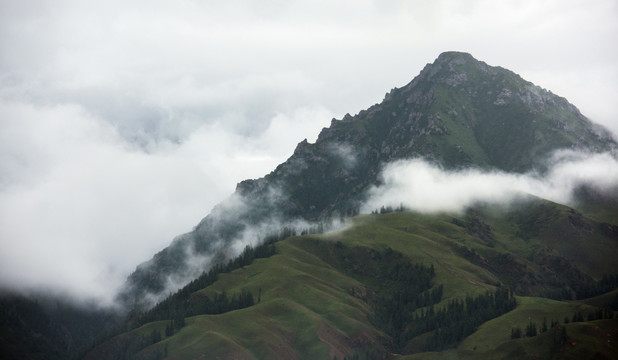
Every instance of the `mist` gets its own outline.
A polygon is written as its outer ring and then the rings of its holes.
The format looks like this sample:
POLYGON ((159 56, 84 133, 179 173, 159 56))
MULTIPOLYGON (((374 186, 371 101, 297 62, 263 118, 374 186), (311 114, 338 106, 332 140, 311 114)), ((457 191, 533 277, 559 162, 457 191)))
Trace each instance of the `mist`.
POLYGON ((81 299, 97 299, 103 303, 111 304, 116 292, 135 267, 169 244, 178 235, 189 231, 220 202, 232 193, 238 181, 262 176, 286 158, 296 145, 296 139, 312 134, 315 139, 320 128, 328 123, 331 114, 323 108, 300 109, 290 114, 276 114, 259 136, 246 137, 217 125, 203 125, 182 142, 162 141, 156 147, 148 150, 126 139, 116 127, 88 112, 79 105, 45 106, 39 107, 21 103, 0 104, 2 130, 0 134, 0 234, 0 286, 22 292, 47 291, 81 299))
POLYGON ((117 304, 121 307, 128 305, 149 308, 217 265, 223 265, 239 256, 248 247, 255 248, 267 242, 278 241, 288 237, 304 234, 341 230, 347 226, 345 219, 337 218, 328 219, 318 222, 288 216, 283 212, 277 210, 277 205, 288 201, 287 195, 274 184, 267 184, 265 190, 256 197, 252 195, 245 196, 237 191, 215 207, 208 216, 199 223, 193 231, 186 233, 175 238, 167 249, 166 257, 175 257, 175 265, 170 268, 163 257, 156 256, 138 267, 138 277, 148 274, 151 287, 144 287, 140 280, 134 281, 131 277, 120 292, 117 304), (259 215, 265 206, 270 210, 265 215, 259 215), (163 264, 159 261, 163 258, 163 264))
POLYGON ((444 170, 437 165, 421 158, 399 161, 385 165, 381 175, 382 184, 369 189, 367 201, 361 210, 366 213, 388 206, 395 208, 402 205, 411 210, 428 213, 447 212, 461 212, 467 207, 480 202, 500 204, 506 204, 524 194, 532 195, 565 205, 575 205, 574 193, 577 188, 585 185, 599 192, 608 194, 618 186, 618 159, 611 153, 592 154, 568 150, 562 150, 554 153, 547 162, 548 169, 542 173, 534 172, 518 174, 494 171, 486 171, 476 168, 461 170, 444 170))

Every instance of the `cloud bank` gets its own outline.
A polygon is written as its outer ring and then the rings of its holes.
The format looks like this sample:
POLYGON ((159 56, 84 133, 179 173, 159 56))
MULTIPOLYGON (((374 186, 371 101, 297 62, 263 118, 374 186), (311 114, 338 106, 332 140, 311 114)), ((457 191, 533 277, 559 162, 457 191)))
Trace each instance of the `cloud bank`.
POLYGON ((550 161, 548 171, 543 174, 532 173, 519 174, 471 169, 456 171, 446 171, 433 164, 421 159, 399 161, 386 165, 382 173, 382 184, 371 188, 368 192, 369 198, 362 210, 367 213, 385 206, 397 207, 402 205, 411 210, 433 213, 440 212, 459 212, 478 202, 507 203, 523 193, 529 194, 564 204, 573 204, 574 190, 583 185, 587 185, 602 193, 607 193, 618 188, 618 160, 611 153, 592 154, 569 151, 555 152, 550 161))
POLYGON ((287 153, 291 153, 295 145, 295 139, 309 133, 317 134, 315 118, 327 120, 330 114, 322 108, 299 109, 291 115, 277 114, 260 136, 249 138, 229 131, 217 125, 205 125, 195 131, 181 144, 168 141, 149 151, 125 139, 114 126, 89 113, 78 105, 37 106, 13 102, 2 102, 0 112, 4 115, 0 120, 0 226, 0 282, 4 287, 24 289, 54 289, 78 297, 92 297, 111 301, 117 288, 134 268, 167 245, 175 236, 188 231, 217 203, 233 191, 236 183, 243 179, 260 176, 284 160, 287 153))

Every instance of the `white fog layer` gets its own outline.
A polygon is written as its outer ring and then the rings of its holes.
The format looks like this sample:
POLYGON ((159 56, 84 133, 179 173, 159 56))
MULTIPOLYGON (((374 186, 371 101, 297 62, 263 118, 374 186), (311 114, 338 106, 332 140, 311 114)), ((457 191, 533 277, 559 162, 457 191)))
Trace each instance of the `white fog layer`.
POLYGON ((422 159, 403 160, 386 165, 382 174, 383 185, 372 187, 369 191, 369 199, 362 210, 366 213, 389 206, 394 208, 403 205, 408 209, 423 212, 458 212, 478 202, 506 203, 523 194, 529 194, 563 204, 573 204, 573 192, 578 186, 587 185, 602 193, 618 188, 618 162, 615 157, 608 153, 600 154, 592 154, 569 151, 556 152, 549 163, 549 169, 542 175, 536 173, 520 174, 492 171, 484 171, 475 168, 457 171, 446 171, 422 159))

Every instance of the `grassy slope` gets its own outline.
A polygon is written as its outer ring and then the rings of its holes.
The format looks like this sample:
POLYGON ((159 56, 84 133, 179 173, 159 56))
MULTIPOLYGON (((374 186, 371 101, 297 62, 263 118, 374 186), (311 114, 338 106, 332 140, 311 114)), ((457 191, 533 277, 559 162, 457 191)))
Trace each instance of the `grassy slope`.
MULTIPOLYGON (((267 259, 259 259, 249 266, 224 275, 212 286, 201 291, 205 295, 223 291, 232 294, 246 288, 256 294, 261 290, 261 302, 250 308, 219 315, 203 315, 187 319, 187 326, 174 336, 154 346, 164 346, 167 342, 170 358, 185 359, 207 352, 211 356, 250 358, 287 359, 295 358, 303 359, 327 358, 341 354, 336 349, 350 347, 347 343, 354 342, 371 344, 384 335, 372 327, 365 316, 369 311, 367 304, 347 294, 348 289, 361 285, 357 282, 335 271, 314 255, 299 247, 291 239, 277 244, 279 254, 267 259)), ((199 291, 195 296, 201 296, 199 291)))
MULTIPOLYGON (((276 244, 278 254, 266 259, 259 259, 250 265, 219 277, 216 283, 192 295, 196 297, 223 292, 234 294, 246 289, 257 295, 261 291, 261 302, 249 308, 218 315, 204 315, 188 318, 186 327, 174 335, 142 351, 143 355, 166 348, 170 359, 198 358, 202 354, 209 354, 204 358, 273 359, 330 359, 363 352, 376 344, 389 344, 385 334, 374 327, 369 319, 371 311, 369 305, 357 296, 370 282, 361 283, 325 262, 327 247, 316 246, 324 242, 335 243, 340 241, 348 247, 363 246, 379 250, 388 247, 409 256, 413 263, 434 264, 436 273, 434 284, 444 284, 443 304, 450 299, 483 293, 508 280, 508 276, 466 258, 457 250, 464 246, 489 260, 496 254, 509 253, 532 274, 540 269, 533 260, 548 253, 575 261, 579 268, 595 278, 617 269, 618 245, 600 235, 595 220, 584 219, 591 228, 580 229, 569 220, 570 209, 556 204, 542 203, 517 212, 479 207, 476 211, 492 230, 493 238, 491 245, 456 222, 454 218, 465 221, 465 214, 446 214, 426 215, 411 213, 394 213, 383 215, 367 215, 354 218, 350 227, 335 233, 289 238, 276 244), (514 234, 525 235, 526 241, 514 234)), ((576 311, 587 312, 595 303, 557 301, 535 297, 518 297, 518 305, 515 310, 484 324, 455 349, 440 353, 428 353, 405 356, 401 359, 472 358, 478 355, 499 358, 524 358, 537 355, 543 357, 552 340, 545 335, 530 339, 510 340, 510 330, 516 326, 523 329, 530 320, 540 326, 543 318, 560 320, 576 311)), ((606 320, 589 323, 568 324, 567 329, 570 337, 580 342, 579 347, 564 348, 561 354, 579 354, 600 341, 603 328, 616 334, 616 321, 606 320)), ((140 334, 146 335, 156 328, 163 334, 166 322, 156 322, 119 336, 116 340, 140 334)), ((602 356, 612 353, 600 349, 602 356)))
MULTIPOLYGON (((465 348, 465 344, 469 344, 469 340, 488 333, 483 329, 491 327, 493 323, 504 321, 502 316, 483 325, 479 331, 471 336, 460 346, 456 349, 435 353, 424 353, 398 357, 397 360, 431 360, 438 359, 442 360, 495 359, 571 359, 575 360, 584 359, 616 359, 618 355, 618 320, 601 320, 566 324, 566 331, 572 343, 561 345, 552 351, 554 328, 548 331, 531 338, 525 338, 513 340, 508 339, 488 350, 474 349, 465 348)), ((516 309, 513 313, 517 313, 516 309)))

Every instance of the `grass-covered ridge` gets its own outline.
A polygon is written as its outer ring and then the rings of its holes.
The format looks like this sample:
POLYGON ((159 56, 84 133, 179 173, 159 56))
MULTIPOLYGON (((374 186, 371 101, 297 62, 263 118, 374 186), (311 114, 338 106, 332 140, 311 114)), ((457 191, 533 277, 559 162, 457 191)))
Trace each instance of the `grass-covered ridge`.
MULTIPOLYGON (((212 284, 191 293, 189 301, 247 292, 260 295, 252 306, 219 314, 188 316, 184 327, 168 336, 165 332, 170 321, 151 322, 107 341, 89 354, 86 359, 103 359, 115 345, 140 337, 152 339, 153 333, 162 335, 157 341, 127 357, 149 359, 163 358, 178 359, 196 358, 285 359, 480 358, 516 359, 530 357, 576 358, 604 341, 615 340, 618 330, 616 320, 607 320, 614 315, 615 292, 583 300, 576 299, 590 293, 592 284, 605 291, 612 277, 602 277, 617 271, 618 242, 604 234, 602 224, 568 207, 541 200, 528 200, 509 208, 479 206, 464 213, 428 215, 408 212, 356 216, 346 229, 333 233, 291 237, 274 244, 277 253, 269 257, 260 258, 231 272, 219 274, 212 284), (500 295, 509 300, 512 293, 517 305, 476 321, 479 312, 466 312, 475 304, 493 304, 500 295), (435 315, 459 307, 465 316, 421 330, 419 326, 424 320, 438 321, 435 315), (533 323, 537 336, 511 339, 512 330, 519 328, 524 332, 533 323), (461 338, 444 331, 451 329, 471 329, 461 338)), ((612 343, 599 351, 601 358, 610 358, 616 346, 612 343)))

